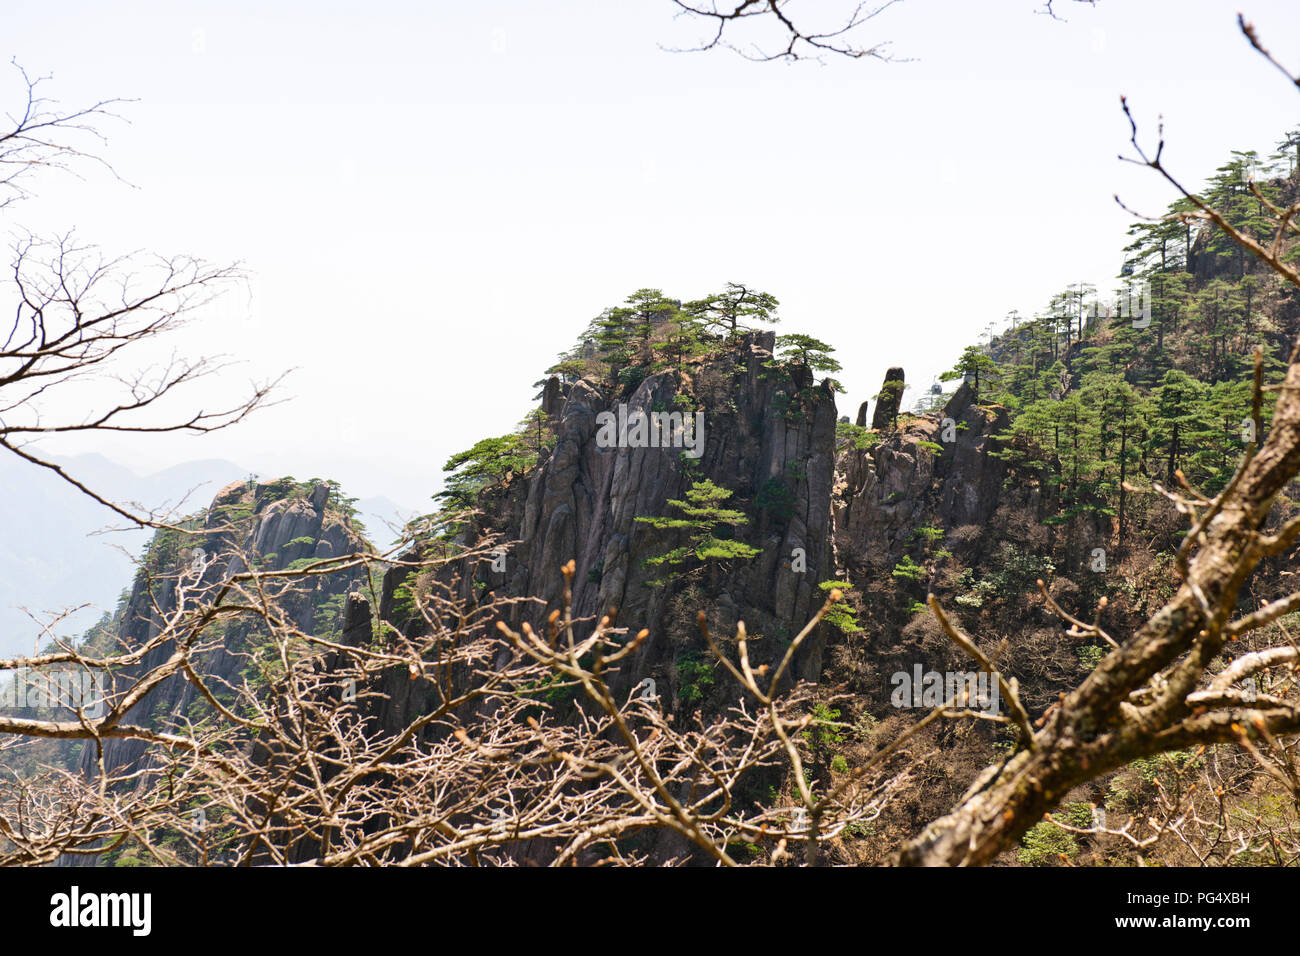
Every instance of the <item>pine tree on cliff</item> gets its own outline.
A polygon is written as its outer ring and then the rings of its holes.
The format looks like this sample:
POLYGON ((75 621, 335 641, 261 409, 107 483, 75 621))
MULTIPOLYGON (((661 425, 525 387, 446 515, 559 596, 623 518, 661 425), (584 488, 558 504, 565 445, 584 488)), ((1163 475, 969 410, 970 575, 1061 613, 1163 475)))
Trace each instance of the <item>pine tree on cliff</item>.
POLYGON ((683 309, 700 320, 708 330, 716 330, 732 338, 752 330, 748 323, 753 322, 776 324, 780 322, 775 313, 779 303, 775 297, 767 293, 752 289, 743 284, 728 282, 725 290, 686 304, 683 309))
MULTIPOLYGON (((759 549, 728 537, 719 537, 719 529, 748 523, 748 518, 743 512, 721 506, 733 493, 707 479, 693 484, 686 494, 686 500, 671 499, 666 503, 682 513, 682 517, 636 517, 636 521, 661 530, 686 532, 688 543, 644 560, 645 567, 678 569, 692 562, 708 567, 712 586, 717 587, 718 562, 733 559, 749 559, 760 553, 759 549)), ((648 582, 651 586, 662 587, 669 581, 664 577, 648 582)))
POLYGON ((655 343, 652 347, 655 354, 661 358, 655 364, 654 368, 673 368, 680 383, 685 360, 708 355, 713 349, 709 342, 705 340, 703 325, 685 311, 675 312, 665 324, 666 332, 662 341, 655 343))
POLYGON ((804 365, 816 371, 839 372, 843 366, 829 355, 835 350, 833 346, 811 336, 799 333, 777 336, 776 343, 780 358, 786 361, 804 365))
POLYGON ((535 455, 539 455, 554 445, 555 438, 551 424, 551 420, 541 408, 534 408, 519 422, 517 434, 522 440, 527 451, 535 455))
POLYGON ((980 377, 984 376, 986 383, 996 375, 998 367, 992 358, 986 354, 982 347, 973 345, 966 347, 954 367, 940 375, 940 380, 945 382, 963 378, 970 380, 974 392, 978 394, 980 390, 980 377))
POLYGON ((593 338, 597 345, 599 357, 608 363, 610 382, 617 382, 620 370, 631 362, 635 351, 630 310, 623 308, 611 308, 604 311, 593 323, 593 338))
POLYGON ((648 342, 652 336, 654 326, 671 320, 679 310, 679 303, 666 298, 661 290, 643 287, 626 298, 627 308, 621 311, 629 318, 633 325, 635 337, 642 342, 648 342))
POLYGON ((529 447, 528 435, 532 430, 532 425, 526 422, 525 433, 517 433, 481 440, 469 449, 451 456, 443 466, 443 471, 449 473, 444 489, 433 497, 442 503, 444 510, 451 511, 467 509, 474 506, 477 494, 483 487, 512 473, 523 473, 537 462, 537 451, 529 447))

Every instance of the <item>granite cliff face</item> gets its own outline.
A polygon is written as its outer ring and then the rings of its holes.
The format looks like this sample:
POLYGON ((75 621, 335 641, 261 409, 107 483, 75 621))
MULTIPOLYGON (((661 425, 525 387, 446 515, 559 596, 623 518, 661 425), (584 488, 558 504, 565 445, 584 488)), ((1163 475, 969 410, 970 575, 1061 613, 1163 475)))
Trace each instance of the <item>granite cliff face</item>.
POLYGON ((841 561, 852 576, 872 574, 894 567, 922 525, 948 529, 988 523, 1001 502, 1005 467, 993 453, 997 448, 996 434, 1007 427, 1006 413, 977 406, 969 384, 963 384, 939 413, 908 420, 869 450, 846 449, 838 456, 835 495, 835 545, 841 561))
MULTIPOLYGON (((676 659, 703 644, 693 620, 701 606, 709 610, 711 627, 730 634, 740 619, 775 655, 824 600, 817 584, 834 577, 830 510, 836 419, 833 395, 806 371, 772 364, 773 333, 751 333, 730 351, 681 377, 669 370, 649 375, 633 388, 620 389, 586 379, 564 385, 552 378, 544 388, 542 406, 556 434, 555 446, 535 470, 487 489, 480 500, 483 516, 472 533, 498 533, 505 544, 504 571, 481 565, 473 575, 493 593, 536 596, 547 603, 528 612, 534 626, 563 598, 562 564, 575 560, 574 615, 601 615, 617 607, 617 620, 634 631, 646 626, 652 635, 616 684, 616 690, 651 676, 663 687, 677 688, 676 659), (749 521, 735 528, 737 538, 760 550, 756 557, 660 587, 647 585, 656 576, 643 562, 678 542, 670 534, 636 521, 637 517, 669 515, 693 482, 709 480, 733 493, 724 505, 744 511, 749 521), (602 412, 615 417, 624 416, 678 410, 688 417, 700 413, 704 435, 697 458, 682 453, 690 448, 607 446, 601 435, 602 412)), ((800 675, 814 680, 820 671, 824 634, 807 644, 798 663, 800 675)), ((402 574, 390 573, 383 613, 402 574)))
MULTIPOLYGON (((503 544, 502 560, 467 568, 463 595, 534 596, 543 601, 515 613, 538 627, 563 596, 562 564, 575 560, 573 614, 594 617, 617 609, 616 620, 633 631, 646 627, 652 634, 614 684, 622 692, 648 676, 674 700, 682 686, 679 663, 704 648, 694 617, 703 608, 715 633, 729 633, 743 619, 758 663, 777 657, 825 599, 820 583, 845 577, 853 583, 888 574, 923 525, 952 529, 986 524, 999 508, 1005 471, 992 436, 1006 427, 1006 415, 977 405, 964 385, 939 413, 905 419, 868 450, 837 449, 835 396, 803 367, 772 363, 773 333, 751 333, 730 351, 682 376, 663 370, 624 390, 588 378, 565 384, 553 377, 544 386, 540 406, 555 432, 555 445, 535 469, 490 486, 480 495, 481 516, 464 540, 495 533, 503 544), (643 563, 681 540, 637 521, 637 517, 669 515, 692 483, 706 479, 733 492, 726 505, 744 511, 748 522, 735 527, 736 537, 760 551, 753 559, 727 562, 713 578, 701 570, 663 588, 649 585, 658 572, 643 563), (625 416, 675 409, 703 415, 704 438, 698 459, 683 455, 683 448, 607 446, 600 435, 604 412, 616 417, 622 404, 625 416)), ((815 682, 822 677, 826 647, 844 636, 823 623, 796 659, 798 677, 815 682)), ((396 679, 383 723, 395 727, 418 710, 420 696, 396 679)), ((380 616, 390 617, 406 572, 394 570, 387 576, 380 616)), ((885 383, 902 381, 902 370, 894 368, 885 383)))

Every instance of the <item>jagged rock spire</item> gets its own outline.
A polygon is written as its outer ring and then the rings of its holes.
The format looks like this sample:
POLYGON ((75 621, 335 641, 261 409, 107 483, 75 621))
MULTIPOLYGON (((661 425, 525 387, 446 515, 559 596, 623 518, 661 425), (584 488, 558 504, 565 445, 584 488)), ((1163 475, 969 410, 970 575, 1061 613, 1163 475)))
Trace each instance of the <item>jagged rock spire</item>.
POLYGON ((901 403, 904 379, 904 370, 900 367, 891 367, 886 374, 872 420, 872 429, 882 430, 890 428, 896 420, 901 403))

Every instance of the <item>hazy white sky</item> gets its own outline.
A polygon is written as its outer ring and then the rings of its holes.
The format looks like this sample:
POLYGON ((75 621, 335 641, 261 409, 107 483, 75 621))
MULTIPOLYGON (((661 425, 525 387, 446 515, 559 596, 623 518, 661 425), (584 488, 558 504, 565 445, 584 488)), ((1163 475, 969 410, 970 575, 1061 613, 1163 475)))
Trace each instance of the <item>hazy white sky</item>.
MULTIPOLYGON (((7 3, 0 31, 0 52, 34 72, 55 74, 45 89, 70 106, 109 96, 130 98, 104 152, 131 187, 88 168, 83 181, 51 177, 8 221, 46 232, 71 228, 114 253, 140 249, 245 263, 253 298, 216 309, 174 344, 186 352, 226 352, 244 363, 206 401, 293 366, 282 404, 219 436, 57 447, 61 453, 97 450, 144 471, 184 459, 225 457, 266 473, 338 477, 353 495, 383 495, 421 509, 440 485, 442 461, 479 438, 508 431, 530 406, 534 381, 598 311, 646 285, 689 299, 741 280, 777 295, 786 331, 806 331, 834 344, 845 367, 840 412, 851 416, 892 364, 904 365, 915 395, 987 327, 1013 309, 1032 314, 1066 283, 1114 277, 1130 220, 1111 196, 1155 214, 1173 197, 1152 173, 1116 161, 1129 136, 1118 102, 1124 92, 1150 135, 1164 113, 1169 165, 1198 182, 1235 148, 1267 150, 1300 119, 1296 92, 1249 48, 1234 26, 1239 0, 1103 0, 1094 8, 1057 1, 1064 23, 1034 13, 1038 0, 902 0, 860 31, 862 42, 890 38, 905 63, 752 64, 725 52, 684 55, 660 47, 690 44, 702 28, 674 18, 669 0, 502 0, 498 2, 64 3, 7 3)), ((1300 7, 1291 0, 1245 0, 1245 12, 1282 59, 1300 67, 1300 7)), ((0 71, 0 104, 15 103, 17 77, 0 71)), ((840 12, 853 4, 805 0, 790 7, 840 12)))

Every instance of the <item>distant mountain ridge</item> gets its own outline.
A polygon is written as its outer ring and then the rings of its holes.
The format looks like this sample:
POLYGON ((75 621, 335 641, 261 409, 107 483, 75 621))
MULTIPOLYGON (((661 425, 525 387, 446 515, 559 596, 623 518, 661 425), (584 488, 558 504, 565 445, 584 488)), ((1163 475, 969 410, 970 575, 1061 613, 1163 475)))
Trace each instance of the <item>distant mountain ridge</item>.
MULTIPOLYGON (((45 623, 66 607, 91 605, 56 622, 53 635, 77 637, 115 607, 124 587, 128 587, 134 573, 133 563, 152 535, 139 529, 98 533, 125 525, 123 521, 49 472, 10 456, 0 459, 0 655, 31 654, 42 639, 41 626, 20 608, 26 607, 45 623)), ((98 453, 65 458, 50 458, 79 480, 108 499, 184 514, 205 508, 218 489, 231 482, 249 476, 249 469, 221 458, 185 462, 142 476, 98 453)), ((383 496, 359 500, 356 505, 373 543, 382 550, 395 538, 387 523, 400 525, 409 512, 383 496)))

